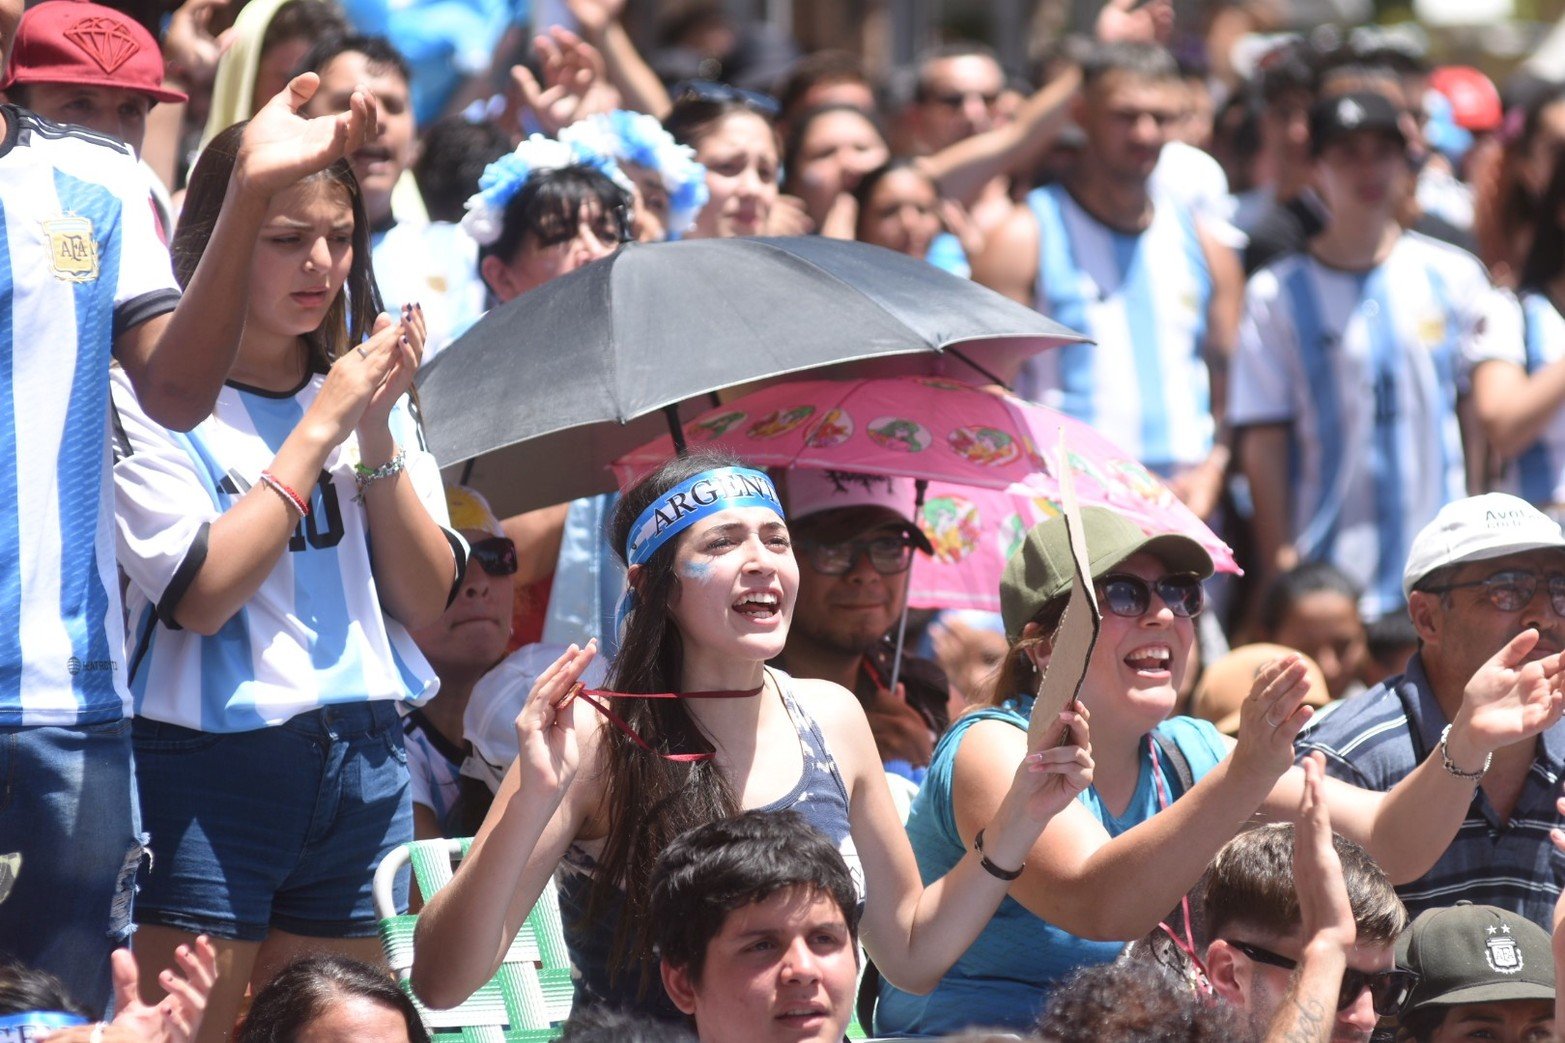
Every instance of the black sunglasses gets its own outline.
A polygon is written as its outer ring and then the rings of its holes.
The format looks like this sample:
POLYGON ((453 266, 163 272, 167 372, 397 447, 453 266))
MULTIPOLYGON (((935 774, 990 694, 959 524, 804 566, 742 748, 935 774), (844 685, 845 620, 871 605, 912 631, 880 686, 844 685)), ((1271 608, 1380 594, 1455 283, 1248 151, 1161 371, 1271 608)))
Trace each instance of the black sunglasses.
MULTIPOLYGON (((1399 968, 1387 971, 1368 973, 1349 967, 1344 971, 1337 1001, 1337 1010, 1341 1011, 1353 1004, 1366 988, 1371 992, 1373 1008, 1377 1015, 1384 1017, 1399 1015, 1421 977, 1416 972, 1399 968)), ((1256 962, 1290 970, 1297 968, 1297 961, 1260 947, 1228 939, 1223 939, 1232 947, 1256 962)))
POLYGON ((470 556, 489 576, 506 576, 515 574, 518 570, 518 560, 515 546, 512 540, 504 536, 487 538, 470 544, 470 556))
MULTIPOLYGON (((1443 593, 1462 588, 1481 588, 1485 596, 1496 609, 1505 612, 1519 612, 1530 604, 1543 577, 1539 572, 1521 569, 1512 569, 1499 572, 1483 579, 1439 586, 1419 587, 1414 589, 1431 593, 1443 593)), ((1565 575, 1555 573, 1547 576, 1547 592, 1553 611, 1559 615, 1565 615, 1565 575)))
POLYGON ((936 104, 953 110, 961 108, 971 98, 976 98, 982 102, 985 107, 992 107, 997 104, 1000 97, 1000 92, 962 91, 953 91, 931 95, 929 100, 936 104))
POLYGON ((1200 577, 1193 574, 1178 574, 1163 577, 1150 583, 1138 576, 1127 574, 1109 574, 1097 580, 1096 585, 1100 601, 1112 614, 1129 618, 1139 618, 1147 613, 1151 605, 1151 596, 1154 591, 1177 617, 1188 618, 1195 616, 1204 608, 1204 590, 1200 577))
POLYGON ((696 101, 721 104, 732 103, 743 105, 770 120, 776 119, 781 110, 780 102, 766 94, 736 87, 716 81, 693 79, 682 81, 676 85, 672 95, 675 104, 685 101, 696 101))
POLYGON ((796 539, 796 546, 802 550, 810 566, 821 574, 835 576, 847 574, 855 568, 861 555, 866 555, 875 571, 882 575, 893 575, 907 571, 911 564, 913 549, 912 539, 906 532, 869 539, 829 543, 823 543, 807 539, 796 539))

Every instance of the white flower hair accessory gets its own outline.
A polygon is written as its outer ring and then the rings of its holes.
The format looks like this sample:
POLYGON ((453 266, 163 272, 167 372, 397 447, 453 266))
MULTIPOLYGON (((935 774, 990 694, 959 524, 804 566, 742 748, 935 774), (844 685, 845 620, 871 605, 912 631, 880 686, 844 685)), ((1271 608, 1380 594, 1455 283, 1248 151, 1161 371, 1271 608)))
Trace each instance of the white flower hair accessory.
POLYGON ((658 173, 669 198, 668 238, 677 238, 690 228, 708 198, 705 167, 695 160, 695 151, 688 146, 678 144, 654 117, 644 113, 617 110, 589 117, 562 130, 560 140, 583 144, 597 152, 613 156, 621 163, 633 164, 658 173))
POLYGON ((572 166, 582 166, 600 171, 630 196, 634 188, 609 153, 595 148, 585 142, 555 140, 535 133, 514 150, 486 167, 479 181, 480 191, 467 200, 461 226, 481 246, 490 246, 498 240, 502 232, 505 207, 535 175, 572 166))

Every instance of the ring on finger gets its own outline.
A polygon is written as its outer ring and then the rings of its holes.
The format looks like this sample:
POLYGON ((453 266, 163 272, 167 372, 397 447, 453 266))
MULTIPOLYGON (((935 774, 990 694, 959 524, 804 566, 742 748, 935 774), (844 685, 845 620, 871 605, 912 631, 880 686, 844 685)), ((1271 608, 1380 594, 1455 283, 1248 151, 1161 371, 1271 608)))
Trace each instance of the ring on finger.
POLYGON ((366 346, 361 344, 356 347, 358 354, 363 358, 369 358, 370 353, 366 346))

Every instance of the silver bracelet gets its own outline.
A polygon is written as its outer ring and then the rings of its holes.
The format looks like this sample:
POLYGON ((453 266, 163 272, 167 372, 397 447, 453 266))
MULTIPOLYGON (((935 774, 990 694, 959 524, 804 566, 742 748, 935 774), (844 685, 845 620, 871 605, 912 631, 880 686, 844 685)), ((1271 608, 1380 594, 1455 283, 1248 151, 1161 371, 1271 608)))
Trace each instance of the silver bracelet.
POLYGON ((1438 747, 1444 770, 1453 776, 1476 783, 1480 781, 1489 769, 1492 762, 1493 752, 1488 753, 1481 768, 1472 772, 1461 769, 1450 757, 1448 749, 1448 738, 1451 727, 1449 723, 1441 733, 1438 747))
POLYGON ((371 469, 360 463, 354 465, 356 489, 355 502, 363 503, 369 486, 382 479, 393 476, 403 471, 405 467, 405 450, 399 447, 392 459, 378 468, 371 469))

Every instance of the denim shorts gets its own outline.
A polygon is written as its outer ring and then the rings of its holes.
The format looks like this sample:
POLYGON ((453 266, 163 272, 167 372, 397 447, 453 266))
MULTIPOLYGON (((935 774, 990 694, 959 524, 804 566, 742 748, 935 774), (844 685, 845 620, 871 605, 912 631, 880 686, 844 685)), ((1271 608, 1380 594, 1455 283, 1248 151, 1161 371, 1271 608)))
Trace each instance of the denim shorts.
MULTIPOLYGON (((133 722, 137 783, 153 861, 135 905, 136 921, 241 941, 262 941, 272 928, 306 936, 340 938, 374 936, 377 922, 372 900, 372 879, 378 863, 395 847, 413 838, 406 754, 399 716, 393 704, 382 702, 334 705, 298 715, 279 726, 237 733, 210 733, 143 719, 133 722)), ((399 908, 406 907, 406 874, 396 893, 399 908)))
POLYGON ((71 727, 0 727, 0 950, 61 978, 71 996, 97 1017, 108 1009, 111 989, 110 956, 113 948, 128 944, 136 873, 142 859, 131 768, 131 723, 123 720, 71 727))

